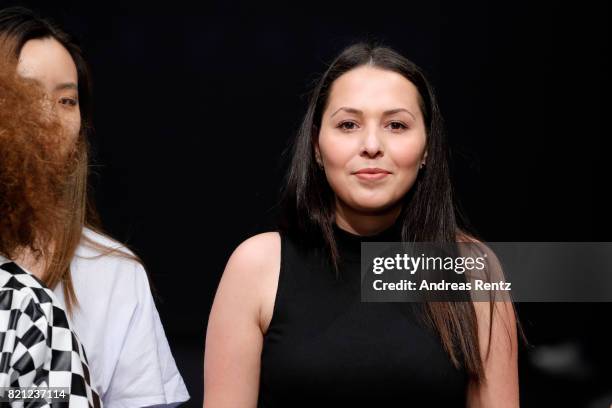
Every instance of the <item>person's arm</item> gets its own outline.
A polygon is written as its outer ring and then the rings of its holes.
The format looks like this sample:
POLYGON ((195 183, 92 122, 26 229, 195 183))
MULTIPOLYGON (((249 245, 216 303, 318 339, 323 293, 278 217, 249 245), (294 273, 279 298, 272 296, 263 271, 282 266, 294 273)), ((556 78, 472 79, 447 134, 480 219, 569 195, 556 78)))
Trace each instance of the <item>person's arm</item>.
POLYGON ((273 276, 278 273, 280 253, 280 236, 276 233, 263 233, 250 238, 237 247, 229 259, 218 287, 209 318, 206 337, 204 367, 204 408, 254 408, 257 404, 259 387, 261 354, 263 341, 261 307, 264 301, 264 296, 273 276))
POLYGON ((152 294, 146 271, 140 263, 119 257, 107 259, 109 269, 112 266, 119 268, 119 280, 115 281, 106 313, 112 317, 103 329, 111 341, 106 347, 118 347, 117 360, 107 362, 114 364, 108 388, 103 397, 103 401, 106 406, 119 406, 124 408, 159 407, 174 407, 190 398, 174 360, 152 294))
POLYGON ((468 389, 468 408, 515 408, 519 406, 518 359, 517 332, 516 320, 512 304, 508 302, 494 302, 492 329, 490 344, 491 349, 488 358, 486 358, 487 349, 489 345, 490 309, 490 302, 474 302, 478 324, 478 333, 480 349, 483 362, 486 381, 479 384, 471 382, 468 389))
MULTIPOLYGON (((468 389, 467 407, 472 408, 519 408, 518 357, 517 324, 514 308, 510 296, 496 292, 495 297, 498 301, 493 301, 493 313, 491 313, 491 303, 482 299, 473 302, 477 318, 479 347, 485 375, 485 381, 478 383, 470 381, 468 389), (493 315, 491 333, 491 314, 493 315), (487 357, 488 346, 491 347, 487 357)), ((465 233, 459 233, 458 242, 463 243, 462 251, 466 251, 469 256, 487 256, 487 274, 483 276, 474 276, 492 282, 504 279, 503 268, 495 253, 485 244, 465 233)))

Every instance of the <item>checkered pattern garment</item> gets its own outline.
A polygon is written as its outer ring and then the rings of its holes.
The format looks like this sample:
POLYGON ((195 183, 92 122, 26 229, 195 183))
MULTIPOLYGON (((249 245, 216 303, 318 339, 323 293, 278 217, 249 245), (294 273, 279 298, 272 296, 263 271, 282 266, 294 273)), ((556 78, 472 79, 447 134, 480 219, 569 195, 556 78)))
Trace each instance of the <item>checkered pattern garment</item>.
POLYGON ((38 279, 15 264, 0 257, 0 387, 66 387, 70 389, 69 402, 54 400, 34 402, 14 402, 12 407, 55 407, 66 406, 78 408, 96 408, 102 406, 99 396, 91 383, 88 364, 84 348, 71 328, 70 319, 60 306, 53 292, 38 279))

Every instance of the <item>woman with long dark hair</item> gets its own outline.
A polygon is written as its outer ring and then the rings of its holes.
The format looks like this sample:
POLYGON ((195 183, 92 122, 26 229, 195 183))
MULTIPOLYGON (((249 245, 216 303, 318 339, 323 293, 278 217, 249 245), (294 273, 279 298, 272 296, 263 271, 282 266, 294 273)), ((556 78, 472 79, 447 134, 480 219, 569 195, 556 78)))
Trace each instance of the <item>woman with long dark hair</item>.
MULTIPOLYGON (((58 223, 54 218, 34 224, 40 227, 27 232, 32 236, 21 236, 22 242, 6 242, 5 255, 36 276, 55 293, 65 309, 69 311, 75 330, 85 347, 90 361, 92 381, 106 406, 139 407, 154 405, 175 405, 190 398, 174 362, 151 292, 147 275, 139 259, 129 250, 102 232, 88 187, 88 139, 92 131, 92 101, 89 69, 79 46, 59 27, 23 8, 9 8, 0 11, 0 40, 7 51, 5 59, 19 75, 38 83, 45 92, 45 99, 52 104, 66 135, 63 141, 66 151, 71 151, 71 172, 61 187, 59 206, 64 217, 58 223)), ((14 212, 23 208, 9 197, 0 197, 15 217, 29 217, 32 212, 14 212)), ((31 202, 36 202, 37 194, 44 200, 44 193, 28 185, 31 202)))
POLYGON ((87 357, 67 315, 54 293, 32 274, 10 260, 19 249, 28 248, 33 251, 51 240, 55 226, 62 223, 67 217, 62 201, 62 191, 73 169, 75 150, 64 143, 66 133, 50 105, 45 102, 44 94, 36 84, 19 77, 13 67, 5 63, 6 55, 0 41, 0 351, 0 385, 4 401, 12 406, 24 405, 24 395, 14 389, 12 394, 8 387, 61 387, 66 389, 63 396, 59 391, 55 396, 70 402, 71 407, 97 407, 101 405, 99 396, 91 382, 87 357))
POLYGON ((440 243, 477 242, 460 221, 452 189, 442 120, 432 88, 418 66, 389 48, 359 43, 342 51, 318 81, 291 151, 292 155, 282 199, 283 218, 278 231, 259 234, 243 242, 230 257, 220 283, 210 315, 205 349, 204 404, 207 408, 233 407, 360 406, 433 406, 518 407, 517 332, 515 316, 511 302, 427 302, 415 308, 406 303, 360 303, 360 242, 379 241, 436 242, 440 243))

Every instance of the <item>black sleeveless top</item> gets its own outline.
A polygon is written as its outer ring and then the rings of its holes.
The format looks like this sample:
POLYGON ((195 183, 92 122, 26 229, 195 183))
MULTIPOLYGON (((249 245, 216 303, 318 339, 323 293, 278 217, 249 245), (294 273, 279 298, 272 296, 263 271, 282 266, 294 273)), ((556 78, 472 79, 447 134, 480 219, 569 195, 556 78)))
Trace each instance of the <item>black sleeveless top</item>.
POLYGON ((373 236, 360 236, 352 234, 334 225, 334 232, 341 258, 339 279, 321 249, 308 249, 281 231, 281 267, 272 318, 263 344, 258 408, 322 407, 326 406, 347 407, 461 407, 466 405, 467 375, 465 369, 456 370, 446 353, 438 336, 418 320, 414 304, 393 302, 383 303, 360 302, 360 250, 362 241, 400 241, 400 226, 397 222, 386 230, 373 236))

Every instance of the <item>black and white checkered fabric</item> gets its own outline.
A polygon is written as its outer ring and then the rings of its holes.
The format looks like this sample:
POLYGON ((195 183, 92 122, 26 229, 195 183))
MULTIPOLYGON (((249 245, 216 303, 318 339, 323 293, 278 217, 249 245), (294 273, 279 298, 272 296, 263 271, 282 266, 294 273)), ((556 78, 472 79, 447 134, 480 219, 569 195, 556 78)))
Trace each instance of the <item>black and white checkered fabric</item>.
POLYGON ((71 328, 71 323, 66 313, 59 305, 54 293, 34 276, 20 268, 16 263, 0 260, 0 387, 66 387, 70 388, 69 403, 49 400, 49 403, 39 402, 36 406, 29 402, 14 402, 13 407, 30 406, 53 407, 60 406, 94 408, 102 406, 99 396, 91 383, 89 367, 84 348, 71 328))

